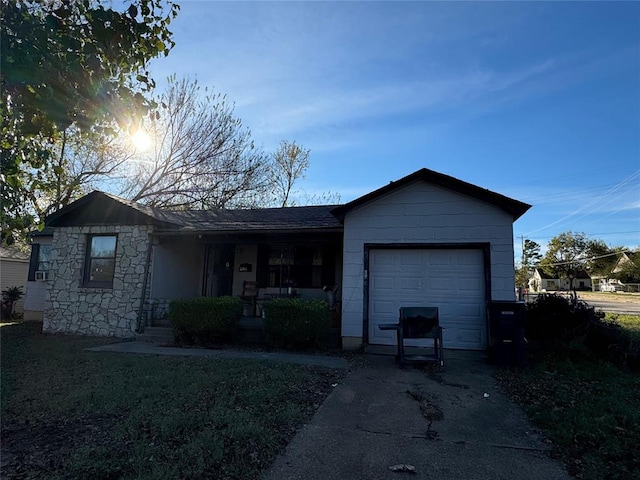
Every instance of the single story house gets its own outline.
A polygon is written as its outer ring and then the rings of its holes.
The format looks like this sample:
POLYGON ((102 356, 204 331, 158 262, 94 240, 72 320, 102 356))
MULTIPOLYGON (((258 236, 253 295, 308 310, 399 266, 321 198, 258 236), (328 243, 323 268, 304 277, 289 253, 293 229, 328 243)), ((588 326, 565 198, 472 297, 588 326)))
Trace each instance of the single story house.
POLYGON ((45 222, 52 232, 43 316, 43 331, 130 337, 164 314, 171 299, 200 296, 242 295, 247 281, 257 285, 259 299, 295 291, 300 298, 325 298, 323 287, 338 287, 343 349, 356 348, 363 344, 394 345, 394 332, 381 331, 377 325, 397 321, 400 306, 438 306, 444 331, 444 343, 447 348, 483 350, 488 346, 487 302, 494 300, 514 300, 514 277, 513 222, 531 207, 527 204, 431 170, 422 169, 343 205, 234 210, 176 211, 146 207, 96 190, 49 216, 45 222))
POLYGON ((592 290, 592 281, 590 276, 585 270, 577 270, 573 282, 568 278, 556 278, 544 272, 544 270, 540 268, 535 268, 531 277, 528 282, 530 291, 536 292, 540 292, 564 290, 570 290, 573 288, 577 290, 592 290))
MULTIPOLYGON (((12 287, 21 287, 24 294, 29 263, 29 255, 14 247, 0 247, 0 292, 12 287)), ((24 299, 20 299, 14 306, 14 312, 19 313, 23 311, 23 303, 24 299)))

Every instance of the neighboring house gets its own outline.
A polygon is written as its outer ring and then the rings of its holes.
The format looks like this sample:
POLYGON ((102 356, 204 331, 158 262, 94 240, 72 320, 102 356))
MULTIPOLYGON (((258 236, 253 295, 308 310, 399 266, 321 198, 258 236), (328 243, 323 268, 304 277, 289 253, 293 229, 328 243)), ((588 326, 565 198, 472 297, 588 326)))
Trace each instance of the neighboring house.
POLYGON ((550 275, 546 274, 541 268, 535 268, 531 277, 528 282, 530 291, 535 292, 539 292, 554 291, 559 289, 558 279, 554 278, 550 275))
MULTIPOLYGON (((0 247, 0 292, 11 287, 22 287, 22 292, 25 293, 25 288, 29 263, 29 256, 16 248, 12 247, 0 247)), ((23 312, 23 299, 20 299, 14 306, 14 312, 23 312)))
POLYGON ((489 300, 514 300, 513 222, 529 209, 529 205, 440 173, 423 169, 344 205, 241 210, 171 211, 147 207, 100 192, 91 193, 46 218, 53 235, 43 323, 43 331, 131 337, 147 323, 163 315, 171 299, 201 296, 242 295, 244 281, 257 282, 261 299, 280 294, 292 287, 301 298, 326 298, 322 286, 340 285, 342 347, 355 348, 363 344, 394 345, 394 333, 377 329, 379 324, 397 321, 400 306, 438 305, 447 348, 484 349, 488 347, 486 309, 489 300))
POLYGON ((600 282, 600 290, 610 292, 622 291, 627 292, 636 292, 640 291, 640 283, 634 282, 635 278, 628 278, 623 281, 616 278, 612 278, 613 275, 618 274, 631 264, 636 266, 640 264, 640 252, 634 252, 629 251, 625 252, 622 252, 611 271, 612 275, 605 278, 600 282))
POLYGON ((547 274, 540 268, 535 268, 533 273, 529 281, 529 289, 534 292, 542 292, 564 290, 571 290, 572 288, 576 290, 583 291, 592 289, 592 282, 591 278, 587 272, 583 270, 577 270, 573 282, 568 278, 555 278, 547 274))
POLYGON ((53 239, 53 229, 48 227, 43 230, 31 232, 28 237, 31 243, 31 253, 29 263, 28 273, 24 303, 24 320, 42 321, 45 304, 45 299, 48 279, 51 266, 50 258, 51 246, 53 239))

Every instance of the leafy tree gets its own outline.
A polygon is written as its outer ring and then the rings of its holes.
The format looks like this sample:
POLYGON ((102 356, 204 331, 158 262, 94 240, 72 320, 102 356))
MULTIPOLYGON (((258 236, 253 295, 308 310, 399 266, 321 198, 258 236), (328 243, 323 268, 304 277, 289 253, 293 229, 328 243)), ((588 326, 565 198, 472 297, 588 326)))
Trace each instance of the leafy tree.
POLYGON ((190 208, 214 208, 254 206, 265 193, 268 181, 265 173, 269 171, 268 156, 255 146, 251 138, 251 133, 234 114, 233 106, 224 95, 209 93, 207 88, 201 88, 196 81, 170 77, 167 90, 156 100, 160 106, 155 117, 147 125, 153 145, 147 152, 141 152, 128 163, 126 176, 120 194, 132 200, 159 207, 190 208))
POLYGON ((544 271, 555 278, 567 278, 570 272, 580 268, 584 268, 584 262, 588 255, 590 242, 584 233, 574 233, 569 231, 552 238, 548 243, 547 251, 540 263, 544 271))
POLYGON ((591 275, 604 276, 608 276, 611 272, 615 265, 619 256, 615 254, 624 251, 625 247, 609 247, 601 240, 590 240, 587 245, 587 248, 585 254, 588 258, 585 262, 585 266, 587 270, 591 275))
POLYGON ((522 262, 520 268, 516 269, 516 284, 522 286, 528 285, 528 280, 530 276, 532 268, 539 264, 542 258, 540 251, 541 247, 537 242, 525 238, 523 247, 522 262))
MULTIPOLYGON (((63 132, 72 126, 88 133, 107 128, 115 121, 123 128, 135 128, 142 117, 147 114, 154 104, 143 95, 155 86, 147 71, 148 61, 160 55, 167 55, 174 44, 168 26, 179 10, 178 5, 160 0, 133 0, 124 13, 103 5, 108 2, 101 0, 40 2, 25 0, 1 0, 0 23, 0 89, 0 164, 2 168, 2 207, 0 214, 3 241, 11 240, 13 231, 30 227, 36 216, 22 211, 20 200, 28 188, 23 184, 29 170, 48 171, 55 156, 55 143, 63 132)), ((38 173, 33 173, 32 179, 38 180, 38 173)))

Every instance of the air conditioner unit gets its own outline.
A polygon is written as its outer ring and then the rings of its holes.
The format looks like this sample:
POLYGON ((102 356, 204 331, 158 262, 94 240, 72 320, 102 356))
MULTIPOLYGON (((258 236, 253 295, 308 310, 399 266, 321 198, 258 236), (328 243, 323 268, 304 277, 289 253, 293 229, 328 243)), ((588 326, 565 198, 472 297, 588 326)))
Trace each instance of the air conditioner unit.
POLYGON ((48 278, 48 271, 36 271, 35 274, 35 280, 38 281, 46 281, 48 278))

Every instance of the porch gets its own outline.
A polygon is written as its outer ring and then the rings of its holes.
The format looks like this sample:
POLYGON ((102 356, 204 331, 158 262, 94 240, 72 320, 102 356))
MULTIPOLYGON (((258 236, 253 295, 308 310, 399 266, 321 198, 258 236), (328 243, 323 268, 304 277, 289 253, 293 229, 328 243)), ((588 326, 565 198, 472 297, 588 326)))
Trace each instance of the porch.
POLYGON ((168 306, 172 300, 181 298, 231 296, 241 298, 244 305, 243 324, 248 332, 261 323, 262 305, 273 298, 290 297, 305 300, 318 299, 331 301, 332 310, 336 312, 332 320, 339 328, 340 298, 339 284, 342 277, 342 232, 297 232, 292 233, 212 235, 199 234, 191 235, 161 234, 154 235, 152 258, 149 279, 148 295, 144 300, 144 317, 146 326, 162 326, 168 314, 168 306))

